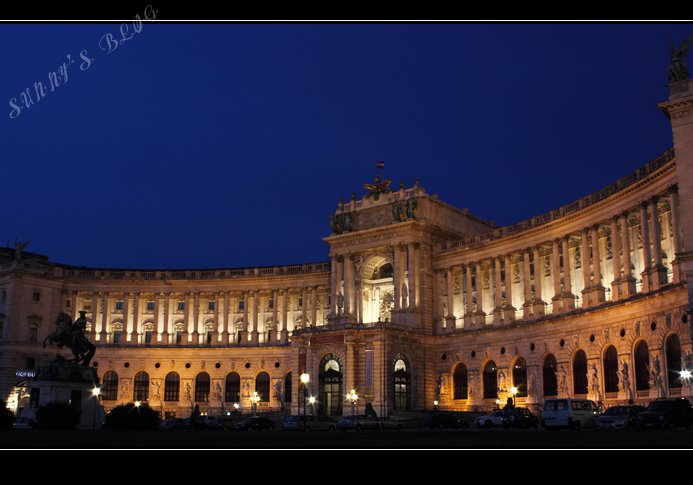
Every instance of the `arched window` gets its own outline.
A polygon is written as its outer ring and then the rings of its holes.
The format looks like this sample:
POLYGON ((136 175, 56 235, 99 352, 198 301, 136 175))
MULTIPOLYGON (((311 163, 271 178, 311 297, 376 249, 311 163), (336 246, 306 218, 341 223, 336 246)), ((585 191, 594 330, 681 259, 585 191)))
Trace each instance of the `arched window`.
POLYGON ((666 359, 667 369, 668 385, 669 389, 682 388, 681 373, 681 350, 679 337, 675 335, 670 335, 666 341, 666 359))
POLYGON ((225 402, 230 403, 240 403, 240 378, 239 374, 235 372, 232 372, 227 375, 226 379, 225 398, 225 402))
POLYGON ((468 399, 468 379, 467 368, 463 363, 459 363, 455 368, 453 376, 454 390, 454 400, 463 400, 468 399))
POLYGON ((585 351, 579 350, 575 355, 573 361, 573 373, 574 395, 586 395, 588 392, 587 362, 585 351))
POLYGON ((173 325, 175 326, 174 327, 175 342, 178 346, 179 345, 183 344, 183 337, 185 333, 185 329, 184 324, 183 322, 178 322, 173 325))
POLYGON ((213 342, 214 338, 214 327, 213 323, 207 323, 205 326, 205 343, 210 346, 213 342))
POLYGON ((167 402, 178 402, 180 395, 180 379, 179 375, 175 372, 171 372, 165 377, 164 392, 164 400, 167 402))
POLYGON ((607 393, 618 393, 619 389, 618 382, 619 384, 618 371, 618 356, 616 348, 613 346, 609 346, 604 354, 603 367, 605 391, 607 393))
POLYGON ((527 378, 527 365, 525 359, 520 356, 515 362, 513 366, 512 372, 513 380, 513 386, 517 388, 517 397, 527 397, 528 393, 527 378))
POLYGON ((149 396, 149 375, 145 372, 140 372, 135 376, 134 385, 134 401, 147 401, 149 396))
POLYGON ((292 401, 292 372, 288 372, 290 373, 287 373, 285 378, 284 393, 284 402, 287 403, 291 403, 292 401))
POLYGON ((497 399, 498 386, 497 369, 496 363, 494 361, 490 361, 484 366, 483 377, 483 387, 484 391, 483 393, 484 399, 497 399))
POLYGON ((101 390, 101 396, 104 401, 116 401, 118 398, 118 385, 119 381, 117 373, 110 371, 105 374, 103 378, 103 382, 101 390))
POLYGON ((558 395, 558 385, 556 373, 556 359, 552 354, 548 354, 544 360, 542 369, 543 377, 543 395, 546 397, 554 397, 558 395))
POLYGON ((270 377, 268 373, 264 372, 260 372, 256 377, 255 390, 258 394, 260 398, 260 402, 270 402, 270 377))
POLYGON ((323 413, 329 416, 342 415, 342 404, 344 400, 344 396, 342 390, 342 376, 340 364, 336 356, 332 354, 327 354, 321 361, 319 379, 319 397, 321 404, 319 412, 323 413))
POLYGON ((111 325, 112 335, 112 342, 115 346, 116 345, 120 344, 122 341, 123 327, 122 323, 118 322, 119 323, 114 323, 111 325))
POLYGON ((649 349, 646 342, 643 340, 638 343, 635 349, 635 367, 636 389, 638 391, 645 391, 650 390, 649 379, 649 349))
POLYGON ((409 401, 410 375, 407 363, 405 357, 399 354, 395 359, 393 370, 394 400, 394 404, 393 409, 403 411, 409 410, 409 401))
POLYGON ((205 372, 202 372, 197 375, 195 383, 195 402, 209 402, 210 386, 210 378, 209 374, 205 372))
POLYGON ((152 344, 153 337, 154 333, 154 324, 150 322, 149 323, 145 323, 143 326, 143 331, 144 333, 143 338, 143 342, 146 346, 152 344))

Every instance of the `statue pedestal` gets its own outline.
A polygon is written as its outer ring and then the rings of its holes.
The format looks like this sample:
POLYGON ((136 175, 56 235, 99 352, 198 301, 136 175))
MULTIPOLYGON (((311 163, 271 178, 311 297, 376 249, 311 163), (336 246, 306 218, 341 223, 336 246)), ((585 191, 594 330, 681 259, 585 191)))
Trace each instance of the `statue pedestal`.
POLYGON ((52 363, 47 366, 40 368, 34 380, 28 383, 28 390, 30 397, 30 405, 22 410, 21 417, 35 419, 38 407, 57 402, 67 403, 82 411, 77 429, 86 430, 93 430, 102 428, 105 417, 105 413, 98 396, 94 395, 93 391, 100 383, 95 369, 70 363, 52 363))

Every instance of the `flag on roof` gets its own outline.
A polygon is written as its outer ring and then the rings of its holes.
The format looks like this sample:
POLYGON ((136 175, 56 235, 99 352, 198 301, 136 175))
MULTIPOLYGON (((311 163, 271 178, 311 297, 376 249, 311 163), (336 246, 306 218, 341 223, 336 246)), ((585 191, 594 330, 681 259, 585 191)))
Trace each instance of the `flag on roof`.
POLYGON ((376 168, 383 170, 385 167, 385 162, 383 161, 379 161, 375 163, 376 168))

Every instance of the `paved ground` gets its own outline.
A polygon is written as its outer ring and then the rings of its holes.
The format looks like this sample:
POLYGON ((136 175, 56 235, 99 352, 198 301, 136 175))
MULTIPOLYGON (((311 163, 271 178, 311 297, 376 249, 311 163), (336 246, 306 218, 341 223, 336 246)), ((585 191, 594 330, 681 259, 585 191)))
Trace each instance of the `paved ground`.
POLYGON ((107 448, 191 448, 195 449, 218 448, 285 448, 290 449, 313 448, 317 449, 334 448, 471 448, 475 449, 494 448, 524 449, 531 448, 553 449, 576 448, 693 448, 693 430, 676 429, 672 430, 631 430, 615 432, 599 432, 592 430, 584 430, 576 433, 567 431, 548 432, 541 430, 443 430, 439 431, 417 430, 389 431, 354 433, 321 433, 287 432, 283 431, 267 432, 201 431, 188 430, 145 432, 84 431, 66 432, 39 430, 0 430, 0 448, 23 449, 50 448, 78 448, 82 449, 107 448))

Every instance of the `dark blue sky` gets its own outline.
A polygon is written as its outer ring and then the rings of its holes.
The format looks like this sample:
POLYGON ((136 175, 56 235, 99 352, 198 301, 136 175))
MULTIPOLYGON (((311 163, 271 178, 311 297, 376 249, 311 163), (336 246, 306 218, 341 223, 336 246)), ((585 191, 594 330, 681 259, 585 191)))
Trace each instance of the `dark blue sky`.
POLYGON ((328 247, 320 239, 329 232, 328 215, 342 195, 347 197, 375 176, 374 161, 386 160, 386 176, 411 184, 417 176, 428 192, 486 219, 508 224, 539 214, 587 194, 623 176, 672 146, 669 124, 655 104, 665 99, 669 36, 678 42, 693 32, 693 25, 196 25, 146 24, 142 32, 109 54, 99 49, 99 39, 108 32, 118 36, 118 25, 1 25, 0 32, 4 66, 0 84, 5 110, 1 123, 2 165, 0 244, 16 238, 32 241, 27 249, 49 255, 56 262, 105 267, 227 267, 282 264, 326 260, 328 247), (23 91, 39 80, 48 85, 48 74, 66 61, 67 54, 77 61, 68 68, 68 81, 18 115, 8 103, 23 91), (79 56, 85 49, 90 62, 89 68, 79 56))

